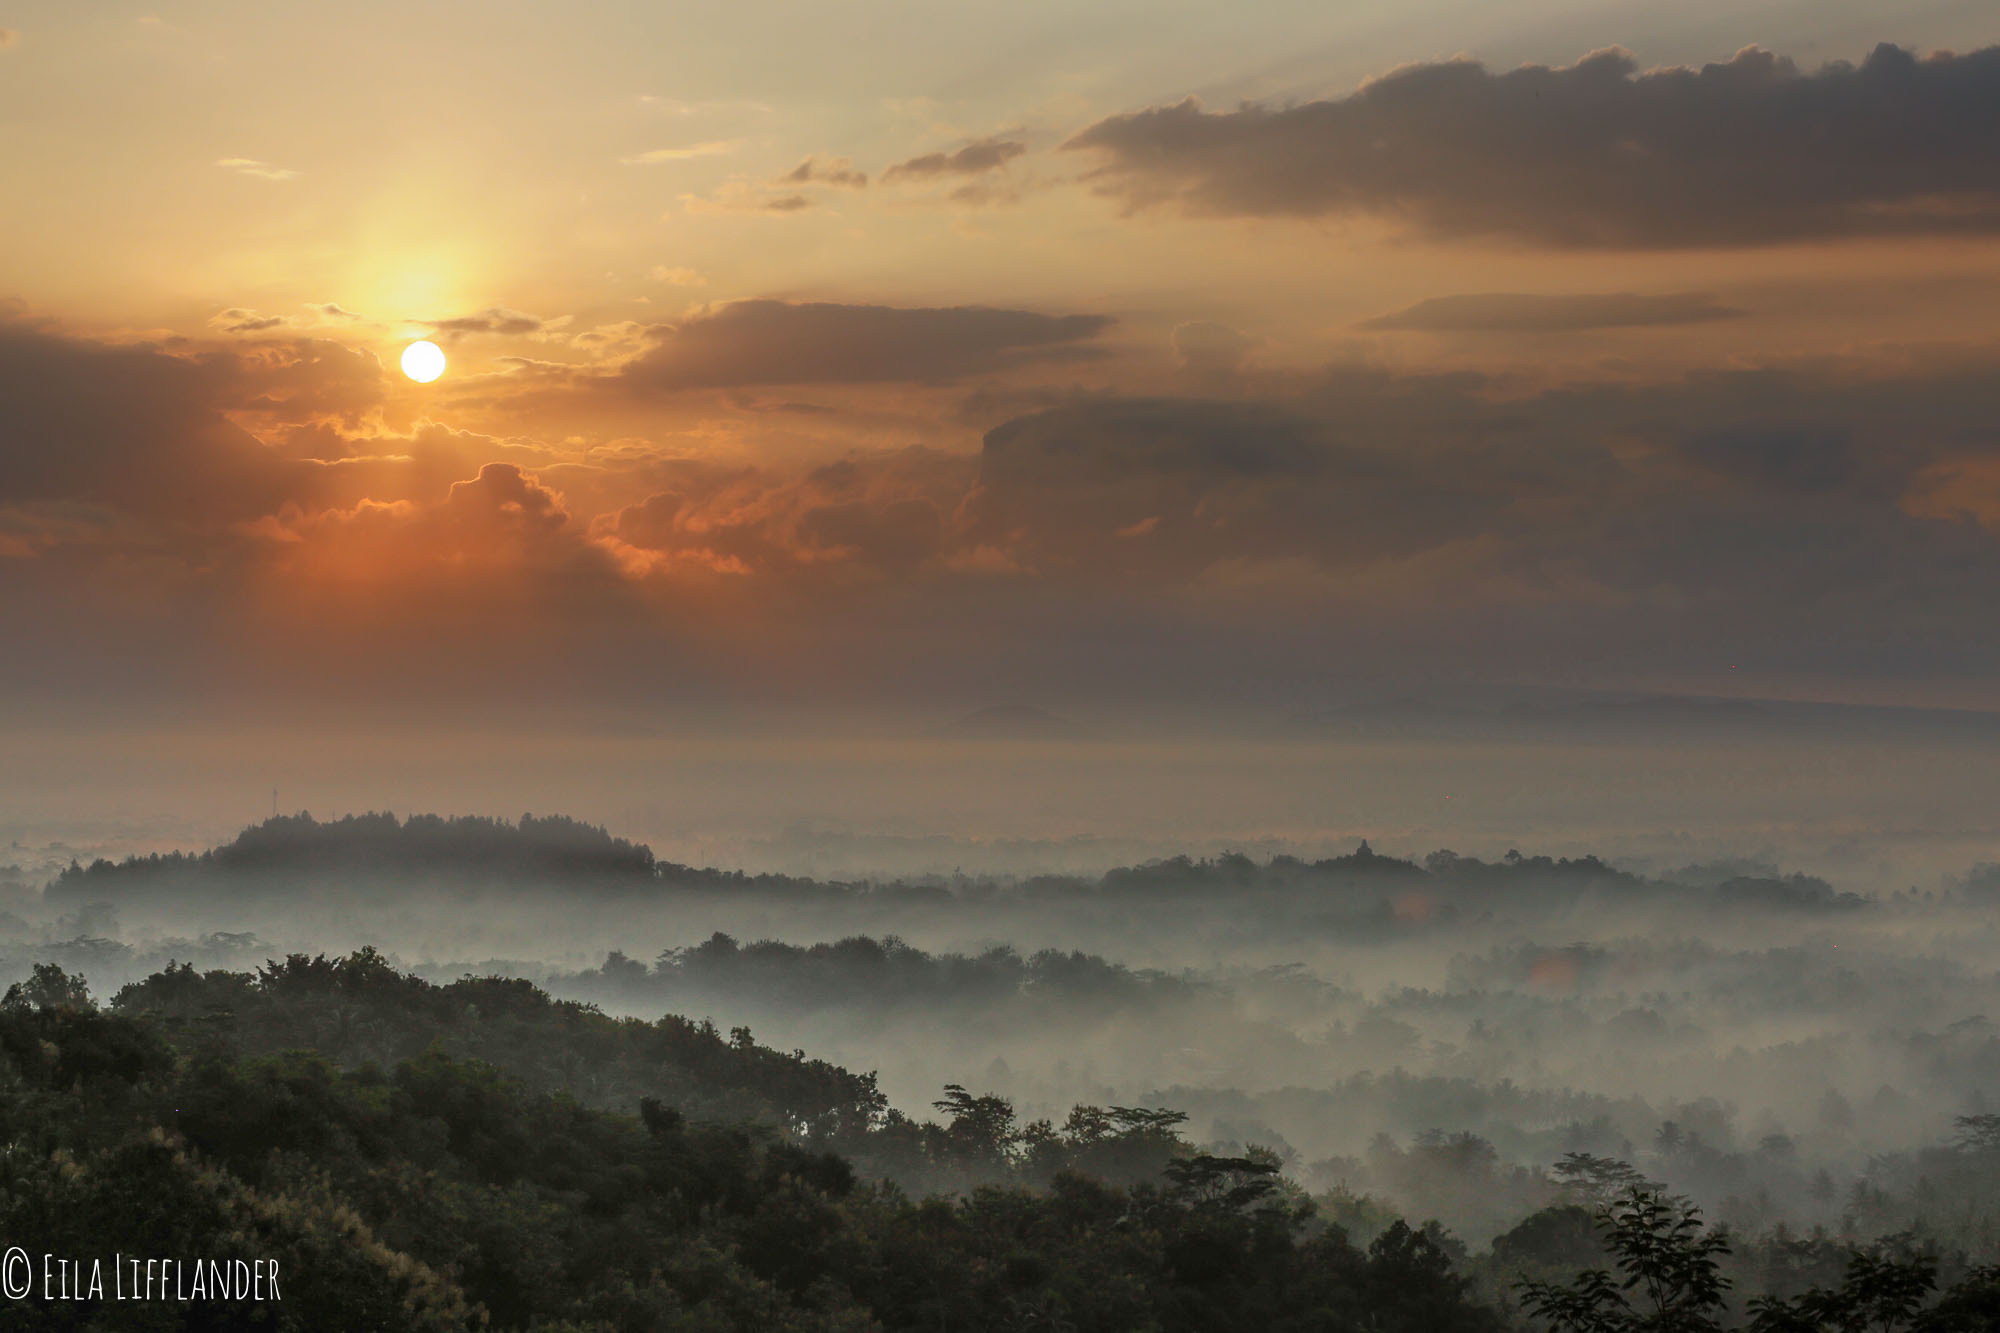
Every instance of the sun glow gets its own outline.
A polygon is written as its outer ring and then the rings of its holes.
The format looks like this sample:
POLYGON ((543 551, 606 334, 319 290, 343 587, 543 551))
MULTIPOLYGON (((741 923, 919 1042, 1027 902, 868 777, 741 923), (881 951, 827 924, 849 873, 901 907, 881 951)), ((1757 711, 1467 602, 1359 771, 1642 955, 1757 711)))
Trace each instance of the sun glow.
POLYGON ((418 340, 408 345, 401 354, 401 369, 408 378, 419 383, 429 383, 439 378, 446 368, 446 358, 442 349, 436 344, 428 340, 418 340))

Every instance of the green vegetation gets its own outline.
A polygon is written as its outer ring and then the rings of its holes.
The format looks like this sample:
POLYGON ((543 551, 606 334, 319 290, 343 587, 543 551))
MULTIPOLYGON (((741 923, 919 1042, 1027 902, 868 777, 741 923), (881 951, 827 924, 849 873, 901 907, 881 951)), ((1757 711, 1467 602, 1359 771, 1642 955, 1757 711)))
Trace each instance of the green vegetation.
POLYGON ((1525 1277, 1518 1283, 1524 1308, 1555 1333, 1718 1333, 1733 1327, 1752 1333, 1988 1333, 2000 1324, 2000 1266, 1974 1267, 1938 1298, 1938 1257, 1891 1242, 1874 1251, 1850 1250, 1838 1282, 1790 1296, 1766 1294, 1748 1300, 1745 1323, 1729 1321, 1729 1279, 1721 1262, 1733 1249, 1727 1229, 1706 1227, 1695 1206, 1636 1184, 1597 1211, 1597 1220, 1616 1269, 1591 1268, 1564 1284, 1525 1277))
MULTIPOLYGON (((442 987, 401 972, 367 949, 340 959, 294 956, 249 973, 171 967, 129 986, 101 1010, 78 979, 46 963, 0 1001, 0 1229, 15 1245, 86 1260, 115 1254, 278 1264, 280 1302, 15 1302, 0 1311, 35 1328, 703 1330, 1352 1330, 1356 1333, 1637 1333, 1854 1333, 1973 1333, 2000 1320, 2000 1274, 1907 1233, 1857 1248, 1816 1237, 1735 1237, 1616 1158, 1569 1153, 1547 1183, 1564 1201, 1521 1220, 1477 1260, 1435 1223, 1413 1228, 1364 1197, 1307 1198, 1268 1151, 1202 1152, 1181 1136, 1179 1111, 1078 1105, 1062 1123, 1019 1123, 1008 1100, 949 1085, 924 1124, 889 1109, 872 1078, 681 1019, 615 1019, 517 980, 470 977, 442 987)), ((1953 1160, 1978 1169, 2000 1144, 2000 1116, 1964 1117, 1953 1160)), ((1438 1139, 1437 1151, 1463 1157, 1469 1141, 1438 1139)))
MULTIPOLYGON (((1260 1156, 1220 1157, 1191 1151, 1166 1110, 1078 1107, 1064 1126, 1016 1126, 1006 1101, 947 1088, 941 1124, 918 1125, 885 1110, 870 1080, 675 1020, 616 1021, 510 981, 430 986, 365 951, 341 960, 292 958, 249 975, 173 968, 123 990, 106 1013, 61 969, 45 965, 0 1004, 0 1116, 7 1134, 0 1232, 56 1254, 177 1256, 278 1261, 284 1300, 271 1306, 151 1303, 119 1307, 118 1328, 462 1329, 1262 1329, 1499 1330, 1432 1235, 1399 1224, 1358 1250, 1260 1156), (830 1144, 925 1160, 938 1175, 1008 1180, 922 1200, 863 1178, 830 1144), (653 1086, 682 1100, 640 1094, 630 1114, 592 1108, 566 1082, 608 1103, 653 1086), (686 1105, 747 1107, 756 1117, 727 1124, 688 1115, 686 1105)), ((88 1301, 10 1307, 42 1328, 102 1327, 106 1311, 88 1301)))

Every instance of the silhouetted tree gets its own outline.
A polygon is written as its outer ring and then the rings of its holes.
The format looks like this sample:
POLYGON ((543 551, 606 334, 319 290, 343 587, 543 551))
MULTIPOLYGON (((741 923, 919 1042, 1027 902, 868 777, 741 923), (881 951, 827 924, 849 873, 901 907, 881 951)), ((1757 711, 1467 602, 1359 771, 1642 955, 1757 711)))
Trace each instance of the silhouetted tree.
POLYGON ((1730 1250, 1726 1234, 1704 1228, 1698 1209, 1688 1203, 1637 1187, 1599 1211, 1599 1222, 1618 1275, 1603 1269, 1584 1271, 1566 1286, 1525 1277, 1517 1285, 1524 1307, 1560 1333, 1719 1333, 1729 1285, 1717 1258, 1730 1250))

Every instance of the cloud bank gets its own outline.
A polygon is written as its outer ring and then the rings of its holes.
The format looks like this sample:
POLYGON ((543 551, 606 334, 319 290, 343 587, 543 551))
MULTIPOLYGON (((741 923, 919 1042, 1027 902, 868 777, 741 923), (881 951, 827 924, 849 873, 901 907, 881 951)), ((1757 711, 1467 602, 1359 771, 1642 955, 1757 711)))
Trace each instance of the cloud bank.
POLYGON ((1858 66, 1836 62, 1810 74, 1771 52, 1750 47, 1723 64, 1642 71, 1623 49, 1601 50, 1568 67, 1527 66, 1497 75, 1470 59, 1409 66, 1370 82, 1346 98, 1208 112, 1193 99, 1105 119, 1076 134, 1064 148, 1098 158, 1094 186, 1132 209, 1162 207, 1208 217, 1380 215, 1435 238, 1488 237, 1541 246, 1633 249, 1744 246, 1861 236, 2000 233, 2000 47, 1922 58, 1885 43, 1858 66))
MULTIPOLYGON (((1706 372, 1651 384, 1578 385, 1525 395, 1480 377, 1344 368, 1276 389, 1225 378, 1214 396, 1106 395, 1012 416, 967 450, 926 446, 858 448, 839 460, 737 461, 646 444, 495 438, 427 422, 390 434, 378 418, 389 388, 374 356, 319 339, 116 346, 18 322, 1 325, 0 615, 45 628, 47 651, 16 656, 3 678, 55 690, 90 673, 137 673, 118 688, 163 687, 162 654, 205 682, 278 660, 260 679, 467 696, 483 688, 642 694, 670 674, 681 694, 818 684, 887 696, 983 681, 1054 699, 1133 686, 1198 698, 1277 676, 1297 683, 1342 671, 1467 669, 1532 677, 1553 660, 1609 678, 1737 661, 1830 675, 1975 677, 1999 670, 2000 372, 1987 365, 1860 375, 1843 366, 1706 372)), ((655 337, 625 369, 656 386, 940 379, 1088 343, 1095 317, 755 302, 717 308, 655 337)), ((1227 372, 1242 336, 1213 325, 1186 333, 1184 353, 1227 372)), ((548 387, 577 410, 604 399, 602 379, 548 387)))

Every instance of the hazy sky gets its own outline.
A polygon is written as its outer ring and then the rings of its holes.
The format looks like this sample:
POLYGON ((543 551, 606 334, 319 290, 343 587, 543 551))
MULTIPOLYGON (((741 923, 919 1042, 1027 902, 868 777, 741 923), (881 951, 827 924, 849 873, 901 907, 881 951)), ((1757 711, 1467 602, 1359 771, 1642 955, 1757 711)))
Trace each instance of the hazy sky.
POLYGON ((724 699, 826 704, 1135 698, 1189 710, 1396 680, 1495 681, 2000 706, 2000 339, 2000 11, 1980 3, 1264 3, 784 4, 126 3, 13 5, 0 44, 0 541, 1 689, 10 711, 164 712, 258 700, 303 714, 340 705, 702 708, 724 699), (446 347, 449 371, 427 386, 399 374, 400 347, 423 336, 446 347))

